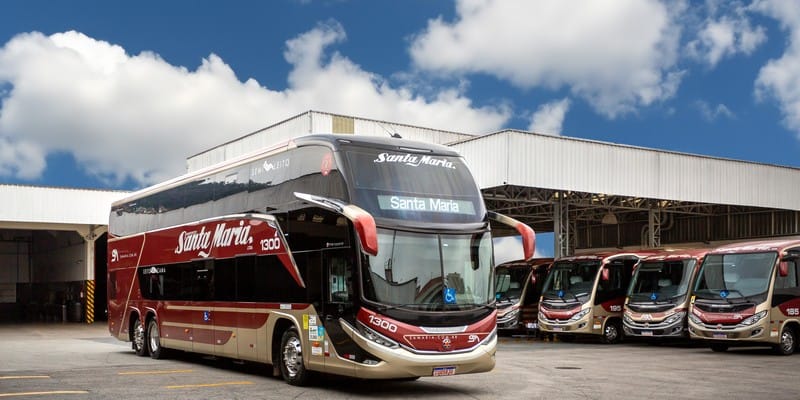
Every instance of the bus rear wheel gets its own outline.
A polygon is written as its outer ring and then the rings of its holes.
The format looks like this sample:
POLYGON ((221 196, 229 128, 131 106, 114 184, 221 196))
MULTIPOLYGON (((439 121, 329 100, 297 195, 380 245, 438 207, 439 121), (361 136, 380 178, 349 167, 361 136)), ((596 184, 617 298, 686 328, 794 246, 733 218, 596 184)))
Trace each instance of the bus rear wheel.
POLYGON ((148 355, 148 351, 146 345, 146 335, 144 326, 140 319, 137 317, 133 324, 133 328, 132 347, 136 355, 144 357, 148 355))
POLYGON ((160 334, 157 322, 155 318, 151 318, 148 323, 147 332, 147 336, 146 340, 147 344, 147 348, 151 358, 155 359, 159 359, 164 358, 165 352, 160 343, 160 334))
POLYGON ((303 386, 307 384, 309 380, 309 373, 306 369, 303 362, 303 355, 302 342, 297 330, 293 327, 284 332, 281 342, 280 368, 283 379, 289 384, 297 386, 303 386))
POLYGON ((774 348, 776 353, 780 355, 789 355, 793 354, 797 345, 795 331, 788 326, 783 328, 780 338, 779 344, 774 348))

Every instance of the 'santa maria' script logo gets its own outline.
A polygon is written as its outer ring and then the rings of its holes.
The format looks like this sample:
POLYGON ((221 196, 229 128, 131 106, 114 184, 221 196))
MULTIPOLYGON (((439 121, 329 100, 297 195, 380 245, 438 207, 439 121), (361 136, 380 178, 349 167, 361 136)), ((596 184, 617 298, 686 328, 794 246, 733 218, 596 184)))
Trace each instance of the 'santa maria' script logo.
POLYGON ((420 156, 409 154, 398 154, 380 153, 374 161, 374 163, 401 163, 410 166, 417 167, 421 165, 426 165, 452 169, 456 169, 454 163, 443 158, 436 158, 430 155, 420 156))
POLYGON ((208 230, 203 226, 200 230, 186 231, 181 232, 178 238, 178 244, 175 250, 175 254, 181 254, 184 252, 192 252, 197 251, 199 256, 204 257, 208 257, 212 248, 216 248, 227 247, 233 245, 249 245, 253 243, 253 239, 250 233, 251 225, 245 225, 245 221, 240 221, 239 226, 231 227, 227 227, 225 223, 218 223, 215 228, 212 235, 212 231, 208 230))

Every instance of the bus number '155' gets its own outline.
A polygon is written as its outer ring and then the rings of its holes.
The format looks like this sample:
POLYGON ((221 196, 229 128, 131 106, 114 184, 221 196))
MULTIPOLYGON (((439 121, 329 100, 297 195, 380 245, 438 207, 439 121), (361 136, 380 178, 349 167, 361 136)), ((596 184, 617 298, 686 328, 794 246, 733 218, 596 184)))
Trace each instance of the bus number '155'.
POLYGON ((381 318, 370 315, 369 318, 369 322, 373 325, 380 327, 388 331, 393 333, 397 332, 398 328, 395 324, 389 322, 381 318))

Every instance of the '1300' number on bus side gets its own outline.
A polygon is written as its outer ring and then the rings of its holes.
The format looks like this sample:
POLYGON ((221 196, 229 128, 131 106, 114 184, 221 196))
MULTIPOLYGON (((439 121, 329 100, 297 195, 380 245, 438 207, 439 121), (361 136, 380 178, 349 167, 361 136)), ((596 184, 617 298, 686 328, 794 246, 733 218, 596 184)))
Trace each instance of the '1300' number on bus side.
POLYGON ((393 333, 397 332, 398 327, 394 324, 381 318, 370 315, 369 318, 370 323, 381 328, 393 333))

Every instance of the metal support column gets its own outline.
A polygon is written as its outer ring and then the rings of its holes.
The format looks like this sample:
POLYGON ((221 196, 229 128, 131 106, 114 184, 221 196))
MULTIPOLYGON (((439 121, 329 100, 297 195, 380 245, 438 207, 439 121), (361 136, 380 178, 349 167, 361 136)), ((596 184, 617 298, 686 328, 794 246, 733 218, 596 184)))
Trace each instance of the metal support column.
POLYGON ((554 203, 554 231, 555 249, 554 256, 557 258, 571 255, 574 249, 572 245, 573 242, 571 229, 572 225, 570 223, 568 214, 569 208, 568 204, 563 201, 563 199, 559 199, 558 202, 554 203))
POLYGON ((648 241, 648 247, 653 248, 657 248, 661 247, 661 214, 660 210, 650 208, 648 214, 648 230, 649 234, 648 241))

